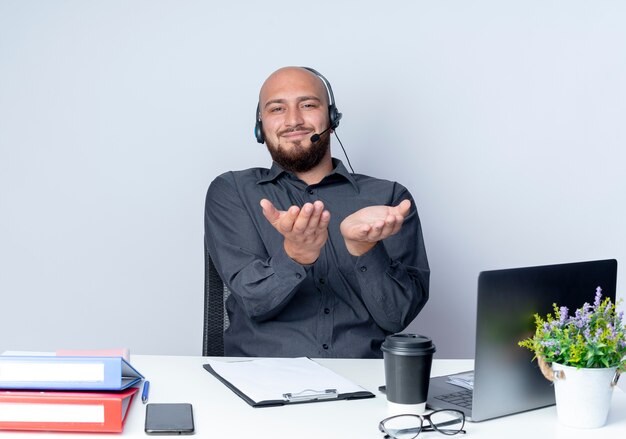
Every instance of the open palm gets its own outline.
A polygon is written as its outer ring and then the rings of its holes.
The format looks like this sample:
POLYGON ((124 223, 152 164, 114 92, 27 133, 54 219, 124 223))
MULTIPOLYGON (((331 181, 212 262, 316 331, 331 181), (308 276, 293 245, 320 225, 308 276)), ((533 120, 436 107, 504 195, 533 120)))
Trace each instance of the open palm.
POLYGON ((411 203, 409 200, 405 200, 396 206, 371 206, 358 210, 344 219, 340 225, 340 229, 350 253, 360 255, 372 248, 375 243, 397 233, 401 228, 404 218, 409 214, 411 203))

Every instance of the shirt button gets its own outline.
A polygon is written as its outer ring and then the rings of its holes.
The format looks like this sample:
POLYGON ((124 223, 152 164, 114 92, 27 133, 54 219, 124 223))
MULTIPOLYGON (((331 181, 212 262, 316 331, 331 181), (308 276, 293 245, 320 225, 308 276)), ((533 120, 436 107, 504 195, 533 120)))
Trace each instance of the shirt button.
POLYGON ((324 344, 322 345, 323 349, 327 350, 329 348, 328 344, 324 344))
POLYGON ((360 269, 361 272, 365 272, 367 271, 367 267, 365 266, 361 266, 360 269))
POLYGON ((301 277, 302 277, 300 273, 296 273, 296 275, 295 275, 297 279, 301 279, 301 277))
POLYGON ((321 284, 325 284, 325 278, 319 278, 319 283, 321 284))
POLYGON ((329 308, 325 308, 324 311, 325 314, 329 314, 330 313, 330 309, 329 308))
POLYGON ((309 189, 308 192, 311 196, 312 195, 314 194, 314 190, 313 189, 309 189))

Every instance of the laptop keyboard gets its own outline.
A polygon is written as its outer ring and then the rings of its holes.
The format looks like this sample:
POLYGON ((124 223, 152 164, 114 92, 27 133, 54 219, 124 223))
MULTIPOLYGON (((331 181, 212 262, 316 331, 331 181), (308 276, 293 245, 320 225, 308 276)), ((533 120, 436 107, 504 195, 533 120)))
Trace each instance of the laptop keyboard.
POLYGON ((466 389, 461 391, 449 394, 441 395, 434 398, 437 399, 466 408, 471 409, 472 405, 472 391, 466 389))

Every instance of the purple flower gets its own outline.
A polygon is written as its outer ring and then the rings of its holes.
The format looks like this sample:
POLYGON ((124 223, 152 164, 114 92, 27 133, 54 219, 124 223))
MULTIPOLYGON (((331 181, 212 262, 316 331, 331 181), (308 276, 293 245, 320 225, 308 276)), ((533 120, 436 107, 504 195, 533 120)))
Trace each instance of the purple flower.
POLYGON ((601 287, 599 285, 596 289, 596 294, 594 303, 594 307, 597 308, 599 307, 601 303, 602 291, 601 287))
POLYGON ((590 305, 586 302, 581 309, 577 309, 573 318, 573 323, 576 328, 581 329, 588 325, 590 323, 591 319, 590 305))
POLYGON ((601 339, 600 338, 603 332, 602 328, 597 328, 595 336, 595 340, 601 339))
POLYGON ((609 330, 610 334, 608 338, 609 340, 613 340, 616 339, 617 335, 617 333, 615 329, 611 323, 607 323, 607 329, 609 330))
POLYGON ((566 321, 568 317, 568 309, 566 306, 562 306, 561 308, 560 306, 560 317, 559 322, 561 325, 565 324, 566 321))

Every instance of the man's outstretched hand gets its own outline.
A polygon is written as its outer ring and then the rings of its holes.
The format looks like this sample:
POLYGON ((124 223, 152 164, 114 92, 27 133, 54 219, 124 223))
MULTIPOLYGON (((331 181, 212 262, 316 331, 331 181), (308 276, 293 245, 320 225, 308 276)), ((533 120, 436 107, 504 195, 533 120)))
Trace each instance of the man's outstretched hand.
POLYGON ((340 226, 340 230, 344 238, 345 243, 349 253, 355 256, 359 256, 370 250, 377 242, 395 234, 400 230, 405 217, 407 216, 410 210, 411 204, 410 200, 404 200, 396 206, 372 206, 361 209, 350 215, 343 220, 340 226))
POLYGON ((330 219, 330 213, 324 209, 324 203, 318 200, 313 203, 306 203, 302 207, 292 206, 286 211, 279 211, 268 199, 262 199, 260 203, 265 217, 284 238, 284 248, 287 254, 295 261, 303 265, 311 264, 315 262, 319 256, 321 249, 328 239, 328 226, 330 219))

